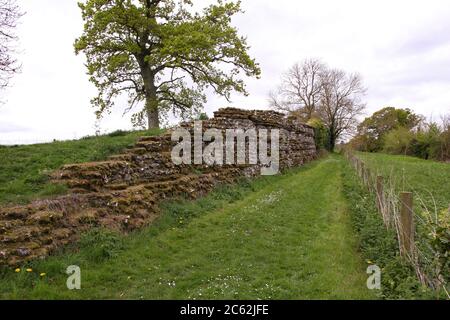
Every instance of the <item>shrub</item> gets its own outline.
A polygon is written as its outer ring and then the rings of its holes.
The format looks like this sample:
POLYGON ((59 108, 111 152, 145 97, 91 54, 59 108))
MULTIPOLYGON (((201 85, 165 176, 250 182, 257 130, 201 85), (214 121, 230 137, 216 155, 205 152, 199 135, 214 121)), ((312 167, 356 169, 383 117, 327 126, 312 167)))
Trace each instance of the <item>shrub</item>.
POLYGON ((431 231, 428 235, 432 249, 435 254, 436 263, 443 279, 446 283, 450 283, 450 214, 448 210, 443 210, 441 214, 437 216, 435 221, 429 221, 431 231))
POLYGON ((402 154, 406 155, 410 154, 411 150, 411 146, 414 138, 414 136, 412 132, 405 128, 402 127, 391 131, 384 137, 384 151, 388 153, 395 154, 402 154))
POLYGON ((439 146, 437 151, 436 149, 437 155, 435 155, 435 156, 437 160, 447 161, 450 160, 450 125, 443 130, 439 137, 439 146))
POLYGON ((437 159, 440 147, 440 130, 437 124, 431 123, 426 130, 419 131, 415 134, 411 144, 411 154, 418 157, 425 159, 437 159))
POLYGON ((315 135, 315 139, 316 149, 319 150, 324 149, 329 150, 329 146, 328 131, 326 127, 320 119, 314 118, 310 120, 309 120, 307 124, 312 127, 313 127, 315 135))

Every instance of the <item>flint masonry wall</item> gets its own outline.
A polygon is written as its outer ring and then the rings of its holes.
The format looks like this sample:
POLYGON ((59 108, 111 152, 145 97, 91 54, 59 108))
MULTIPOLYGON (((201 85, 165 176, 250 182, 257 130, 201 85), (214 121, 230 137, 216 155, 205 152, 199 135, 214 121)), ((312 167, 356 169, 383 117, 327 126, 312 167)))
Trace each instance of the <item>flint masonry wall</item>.
MULTIPOLYGON (((151 137, 141 137, 137 143, 122 154, 111 156, 108 161, 67 165, 57 172, 57 180, 68 185, 71 194, 54 199, 35 201, 29 205, 4 208, 0 209, 0 264, 15 266, 33 259, 45 257, 58 247, 77 240, 81 233, 93 227, 105 227, 126 233, 149 224, 159 216, 158 204, 165 199, 186 196, 193 199, 205 194, 221 183, 232 183, 241 177, 252 177, 260 175, 260 165, 175 165, 171 158, 171 150, 178 142, 171 142, 171 131, 163 135, 151 137)), ((216 112, 214 118, 203 122, 203 130, 215 128, 223 131, 224 135, 226 129, 280 129, 280 170, 303 165, 316 157, 313 129, 273 111, 254 111, 226 108, 216 112)), ((193 133, 193 123, 185 123, 180 125, 193 133)))

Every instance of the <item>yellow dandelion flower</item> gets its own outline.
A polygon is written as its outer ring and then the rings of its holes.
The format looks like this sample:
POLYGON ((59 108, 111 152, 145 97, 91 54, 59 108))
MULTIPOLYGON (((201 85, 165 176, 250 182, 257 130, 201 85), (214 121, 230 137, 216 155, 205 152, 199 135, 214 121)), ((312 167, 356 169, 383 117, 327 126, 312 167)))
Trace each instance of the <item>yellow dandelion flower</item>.
POLYGON ((41 272, 40 277, 45 277, 46 275, 46 273, 42 273, 41 272))
POLYGON ((16 269, 15 270, 16 274, 17 273, 21 272, 21 270, 22 269, 18 268, 16 269))
POLYGON ((29 273, 33 271, 31 268, 26 269, 27 272, 29 273))
POLYGON ((368 265, 369 264, 370 264, 374 263, 370 260, 367 260, 368 265))

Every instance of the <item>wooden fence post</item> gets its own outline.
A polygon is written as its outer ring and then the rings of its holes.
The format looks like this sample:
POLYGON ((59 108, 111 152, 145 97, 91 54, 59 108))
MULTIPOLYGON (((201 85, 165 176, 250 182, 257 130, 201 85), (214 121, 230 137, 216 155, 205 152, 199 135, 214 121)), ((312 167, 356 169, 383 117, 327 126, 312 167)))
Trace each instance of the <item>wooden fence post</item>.
POLYGON ((357 175, 359 176, 360 164, 358 157, 357 159, 356 157, 355 162, 356 166, 355 167, 357 175))
POLYGON ((366 166, 364 162, 362 162, 361 171, 361 178, 364 186, 368 185, 367 184, 366 177, 366 166))
POLYGON ((370 169, 368 168, 367 167, 364 171, 364 182, 365 180, 367 190, 371 191, 370 190, 370 169))
POLYGON ((400 236, 399 234, 400 246, 400 251, 403 256, 408 257, 413 257, 414 243, 414 231, 413 208, 413 194, 410 192, 402 192, 400 195, 400 211, 399 228, 400 236))
POLYGON ((365 173, 366 186, 368 191, 371 191, 371 174, 370 169, 366 168, 365 173))
POLYGON ((368 169, 367 167, 366 171, 367 181, 367 186, 369 191, 371 192, 373 189, 373 181, 372 172, 369 167, 368 169))
POLYGON ((377 205, 378 209, 380 213, 384 218, 383 210, 384 201, 383 203, 384 197, 383 190, 383 184, 384 180, 383 176, 377 176, 376 181, 376 187, 377 205))

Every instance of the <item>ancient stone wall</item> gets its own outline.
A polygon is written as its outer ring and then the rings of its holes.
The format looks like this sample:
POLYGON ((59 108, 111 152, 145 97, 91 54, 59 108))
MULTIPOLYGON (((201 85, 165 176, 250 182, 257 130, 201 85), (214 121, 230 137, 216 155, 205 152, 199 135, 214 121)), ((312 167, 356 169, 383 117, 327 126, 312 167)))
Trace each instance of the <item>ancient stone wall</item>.
MULTIPOLYGON (((19 206, 0 209, 0 264, 16 265, 33 259, 45 257, 55 249, 70 242, 77 240, 81 233, 92 227, 105 227, 125 232, 140 228, 154 221, 159 215, 158 204, 165 199, 183 196, 194 199, 210 191, 219 183, 232 183, 241 177, 252 177, 260 174, 261 165, 175 165, 171 158, 171 150, 177 143, 172 141, 170 131, 160 136, 141 137, 137 143, 122 154, 111 156, 107 161, 66 165, 56 173, 58 182, 68 184, 71 194, 53 199, 36 201, 26 206, 19 206)), ((273 111, 252 111, 227 108, 217 111, 214 118, 203 122, 203 130, 214 128, 224 131, 228 129, 278 129, 280 133, 280 170, 302 165, 316 158, 313 129, 273 111)), ((180 126, 193 132, 193 123, 185 123, 180 126)))

